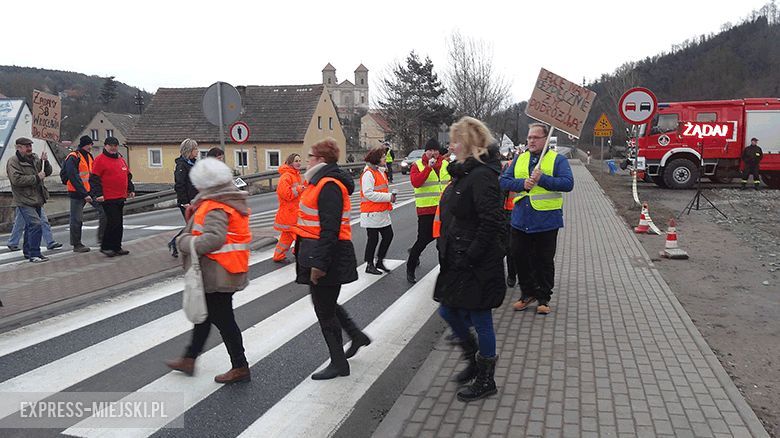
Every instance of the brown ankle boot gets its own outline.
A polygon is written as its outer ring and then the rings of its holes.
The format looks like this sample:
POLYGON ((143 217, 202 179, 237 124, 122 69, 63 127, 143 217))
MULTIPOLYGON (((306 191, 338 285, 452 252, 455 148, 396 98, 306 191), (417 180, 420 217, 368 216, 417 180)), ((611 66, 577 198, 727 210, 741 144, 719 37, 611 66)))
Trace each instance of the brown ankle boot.
POLYGON ((195 358, 189 358, 181 357, 179 358, 165 361, 165 364, 171 369, 180 371, 184 373, 189 376, 193 376, 194 372, 195 358))
POLYGON ((246 366, 241 368, 234 368, 223 374, 218 375, 214 377, 215 382, 225 384, 230 384, 232 383, 249 381, 251 380, 250 369, 246 366))

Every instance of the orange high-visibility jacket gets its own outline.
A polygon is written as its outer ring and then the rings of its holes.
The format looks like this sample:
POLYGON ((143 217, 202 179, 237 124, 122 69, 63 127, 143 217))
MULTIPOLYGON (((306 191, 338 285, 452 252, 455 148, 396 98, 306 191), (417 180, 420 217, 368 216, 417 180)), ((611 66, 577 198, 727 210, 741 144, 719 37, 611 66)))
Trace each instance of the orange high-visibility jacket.
POLYGON ((297 224, 292 228, 299 237, 318 240, 321 233, 318 203, 320 193, 325 184, 331 182, 335 183, 341 189, 343 201, 341 223, 338 238, 340 240, 351 240, 351 233, 350 216, 351 204, 349 195, 347 189, 338 179, 330 177, 323 177, 316 186, 309 184, 300 197, 297 224))
POLYGON ((362 185, 363 176, 366 172, 370 172, 373 176, 374 180, 374 192, 385 193, 389 193, 388 179, 384 173, 367 166, 360 178, 361 183, 360 196, 360 209, 361 213, 379 212, 392 210, 392 203, 388 202, 375 202, 371 201, 365 197, 362 185))
MULTIPOLYGON (((79 176, 88 194, 90 190, 89 177, 92 170, 93 158, 88 154, 85 159, 83 155, 77 151, 73 151, 66 156, 66 160, 71 157, 75 157, 78 161, 78 168, 79 176)), ((66 184, 68 192, 76 192, 76 189, 68 179, 66 184)))
POLYGON ((290 231, 291 227, 296 223, 300 195, 303 193, 305 187, 301 172, 288 164, 283 164, 278 170, 281 176, 280 177, 276 191, 279 203, 279 208, 275 218, 274 229, 281 231, 290 231))
POLYGON ((219 263, 224 269, 233 274, 248 272, 249 246, 251 239, 251 233, 249 227, 249 215, 243 215, 235 209, 226 204, 213 200, 207 200, 200 203, 194 217, 192 232, 194 236, 203 234, 205 217, 211 210, 220 209, 226 212, 229 218, 225 244, 217 250, 205 255, 209 258, 219 263))

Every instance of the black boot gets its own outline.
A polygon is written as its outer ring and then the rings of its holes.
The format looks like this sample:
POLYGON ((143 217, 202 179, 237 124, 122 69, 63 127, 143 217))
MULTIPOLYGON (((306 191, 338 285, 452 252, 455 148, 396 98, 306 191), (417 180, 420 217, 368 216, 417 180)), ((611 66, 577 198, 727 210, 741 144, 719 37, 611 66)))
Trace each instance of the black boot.
POLYGON ((361 347, 369 345, 371 342, 370 338, 357 326, 346 311, 340 305, 336 307, 336 315, 342 328, 346 331, 351 340, 351 344, 345 353, 346 358, 348 359, 354 356, 361 347))
POLYGON ((377 259, 376 266, 375 264, 376 268, 377 268, 387 273, 388 273, 391 271, 384 265, 383 260, 384 259, 377 259))
POLYGON ((467 367, 455 375, 451 380, 460 384, 466 384, 475 378, 477 373, 477 369, 475 356, 478 349, 477 343, 473 336, 469 336, 467 340, 459 342, 459 346, 463 351, 463 357, 467 362, 467 367))
POLYGON ((498 356, 490 358, 485 358, 477 353, 476 358, 477 374, 472 384, 457 394, 457 399, 463 402, 468 402, 481 399, 497 393, 497 390, 494 378, 496 361, 498 356))
POLYGON ((330 354, 330 363, 327 367, 311 376, 312 380, 327 380, 342 376, 348 376, 350 373, 350 368, 343 350, 341 328, 336 325, 330 325, 321 328, 324 337, 330 354))
POLYGON ((365 271, 367 273, 376 275, 380 275, 383 273, 376 268, 372 260, 366 263, 368 264, 367 265, 365 271))

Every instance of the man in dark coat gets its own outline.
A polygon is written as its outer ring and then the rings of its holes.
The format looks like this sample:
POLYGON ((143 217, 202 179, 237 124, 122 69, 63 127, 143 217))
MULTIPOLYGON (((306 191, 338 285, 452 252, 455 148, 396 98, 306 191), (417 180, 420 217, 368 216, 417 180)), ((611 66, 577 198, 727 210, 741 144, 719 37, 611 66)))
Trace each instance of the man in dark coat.
POLYGON ((760 185, 759 174, 759 167, 763 154, 762 150, 758 145, 758 138, 751 138, 751 144, 744 149, 741 157, 743 161, 744 165, 741 181, 741 189, 745 189, 749 176, 752 175, 754 187, 757 191, 760 185))
POLYGON ((330 354, 330 364, 324 369, 312 375, 313 380, 326 380, 351 374, 347 359, 355 355, 359 348, 370 343, 370 339, 361 331, 343 308, 337 302, 342 284, 347 284, 358 279, 356 256, 352 242, 350 224, 342 220, 345 214, 349 217, 349 196, 354 190, 353 178, 339 168, 337 162, 340 152, 334 139, 326 139, 313 145, 308 155, 307 171, 304 176, 308 186, 301 196, 298 224, 293 228, 296 234, 296 257, 297 283, 309 285, 315 312, 330 354), (347 332, 352 342, 345 354, 343 348, 341 328, 347 332), (345 197, 347 206, 345 211, 345 197))

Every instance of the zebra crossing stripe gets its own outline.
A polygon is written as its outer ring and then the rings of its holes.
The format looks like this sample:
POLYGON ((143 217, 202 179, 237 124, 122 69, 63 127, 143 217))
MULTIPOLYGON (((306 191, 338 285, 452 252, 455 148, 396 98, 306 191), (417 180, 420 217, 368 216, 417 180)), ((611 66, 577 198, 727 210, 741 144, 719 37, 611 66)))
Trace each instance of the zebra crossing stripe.
MULTIPOLYGON (((282 346, 316 322, 316 317, 312 309, 310 297, 306 296, 246 330, 242 333, 247 361, 252 366, 282 346)), ((192 378, 177 372, 171 372, 122 399, 122 403, 143 400, 143 393, 175 392, 182 396, 182 405, 188 410, 223 386, 214 382, 211 376, 224 372, 226 360, 223 343, 198 356, 196 368, 197 378, 192 378), (181 390, 186 387, 186 391, 181 390)), ((82 437, 144 437, 154 434, 158 429, 109 429, 102 427, 105 419, 91 417, 62 432, 66 435, 82 437)), ((346 302, 371 286, 385 276, 361 275, 357 281, 343 286, 339 302, 346 302)), ((161 428, 185 412, 170 412, 167 419, 157 419, 156 427, 161 428)), ((405 263, 400 260, 385 260, 385 263, 392 271, 405 263)), ((365 264, 358 267, 359 272, 365 269, 365 264)))
MULTIPOLYGON (((59 392, 98 373, 106 370, 145 351, 184 333, 192 329, 192 325, 185 317, 182 311, 177 311, 113 337, 18 376, 0 383, 0 393, 15 392, 39 393, 41 398, 31 397, 31 401, 38 401, 46 397, 46 393, 59 392)), ((247 288, 234 296, 234 307, 238 308, 265 295, 294 280, 296 267, 294 263, 252 280, 247 288)), ((13 408, 0 404, 0 419, 16 412, 13 408)))
POLYGON ((315 381, 306 379, 239 435, 239 438, 266 437, 329 437, 350 414, 361 397, 365 394, 436 310, 438 304, 431 299, 430 293, 434 286, 439 270, 438 265, 405 293, 365 329, 372 339, 372 344, 361 349, 359 354, 350 360, 350 376, 345 379, 335 379, 327 381, 315 381))
MULTIPOLYGON (((125 312, 181 291, 183 283, 181 275, 167 281, 134 291, 108 302, 99 303, 67 313, 59 315, 7 332, 0 334, 0 357, 4 356, 31 346, 79 329, 86 326, 125 312)), ((250 266, 272 258, 273 248, 260 252, 251 254, 249 262, 250 266)))

